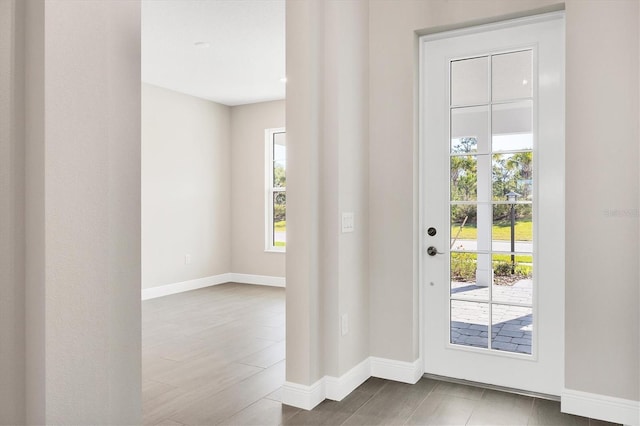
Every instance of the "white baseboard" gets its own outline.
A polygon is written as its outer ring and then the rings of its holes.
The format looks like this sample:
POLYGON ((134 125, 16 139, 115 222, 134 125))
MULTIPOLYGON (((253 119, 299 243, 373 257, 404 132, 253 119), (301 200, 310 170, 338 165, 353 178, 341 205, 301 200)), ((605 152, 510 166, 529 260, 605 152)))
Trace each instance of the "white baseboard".
POLYGON ((422 361, 419 359, 413 362, 405 362, 373 357, 369 357, 340 377, 326 376, 309 386, 288 382, 284 383, 282 394, 282 403, 307 410, 310 410, 325 399, 340 401, 348 395, 370 377, 377 377, 406 383, 415 384, 423 375, 422 361))
POLYGON ((640 401, 629 400, 596 394, 567 389, 562 392, 561 399, 561 411, 567 413, 632 426, 640 426, 640 401))
POLYGON ((406 362, 387 359, 374 357, 370 357, 371 367, 371 376, 391 380, 405 383, 414 384, 418 382, 424 373, 422 360, 420 358, 413 362, 406 362))
POLYGON ((229 273, 230 281, 235 282, 247 284, 261 285, 279 287, 285 287, 286 279, 283 277, 268 276, 260 275, 243 274, 237 273, 229 273))
POLYGON ((146 288, 142 289, 142 300, 147 300, 174 294, 221 284, 232 281, 229 273, 222 274, 206 277, 155 287, 146 288))
POLYGON ((325 384, 326 398, 335 401, 340 401, 343 399, 370 377, 371 377, 370 358, 367 358, 359 364, 340 377, 325 376, 325 384))
POLYGON ((325 388, 324 377, 310 386, 301 385, 296 383, 289 382, 285 382, 282 388, 282 403, 288 405, 306 410, 310 410, 312 409, 325 399, 325 388))
POLYGON ((225 273, 217 275, 170 284, 142 289, 142 300, 146 300, 179 293, 202 288, 232 282, 279 287, 285 287, 285 277, 279 277, 232 273, 225 273))

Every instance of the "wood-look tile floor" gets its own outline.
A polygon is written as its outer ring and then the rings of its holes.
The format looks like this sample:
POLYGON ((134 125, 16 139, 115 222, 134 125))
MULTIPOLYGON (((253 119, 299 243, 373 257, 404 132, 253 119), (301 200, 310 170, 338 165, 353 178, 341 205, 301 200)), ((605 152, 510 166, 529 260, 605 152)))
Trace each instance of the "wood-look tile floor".
POLYGON ((412 385, 371 378, 340 402, 325 401, 309 412, 280 404, 280 393, 285 375, 285 289, 230 283, 143 302, 143 360, 143 421, 149 425, 379 425, 601 425, 608 423, 560 413, 560 403, 427 379, 412 385))

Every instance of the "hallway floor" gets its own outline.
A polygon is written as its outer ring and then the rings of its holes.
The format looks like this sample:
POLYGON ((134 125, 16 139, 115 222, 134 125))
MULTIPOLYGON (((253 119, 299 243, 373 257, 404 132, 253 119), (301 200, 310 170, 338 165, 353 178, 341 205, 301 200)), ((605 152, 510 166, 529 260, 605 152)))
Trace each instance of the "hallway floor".
POLYGON ((392 424, 427 425, 603 425, 608 423, 559 413, 560 403, 427 379, 412 385, 371 378, 341 402, 325 401, 309 412, 280 404, 280 391, 284 381, 285 357, 285 289, 230 283, 143 302, 143 360, 143 421, 149 425, 306 425, 369 425, 392 424))

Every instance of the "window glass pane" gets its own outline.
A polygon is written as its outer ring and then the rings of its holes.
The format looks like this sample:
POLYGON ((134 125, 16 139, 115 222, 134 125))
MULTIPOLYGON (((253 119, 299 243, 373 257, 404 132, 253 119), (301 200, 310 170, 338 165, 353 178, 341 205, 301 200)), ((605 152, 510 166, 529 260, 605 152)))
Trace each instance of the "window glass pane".
POLYGON ((451 153, 457 153, 488 152, 488 106, 456 108, 451 110, 451 153))
POLYGON ((451 300, 450 342, 454 344, 483 348, 487 348, 488 344, 488 330, 489 310, 488 303, 470 302, 465 301, 451 300))
POLYGON ((450 292, 452 299, 456 298, 475 299, 485 301, 489 301, 489 289, 487 285, 479 285, 477 282, 477 276, 482 273, 478 269, 478 265, 482 262, 478 262, 479 258, 485 256, 484 254, 452 252, 450 261, 451 269, 450 292))
POLYGON ((533 275, 533 256, 530 254, 513 254, 513 264, 511 254, 493 254, 492 259, 494 278, 492 292, 492 300, 498 302, 509 303, 532 304, 533 283, 532 279, 533 275))
POLYGON ((492 107, 492 150, 495 152, 499 151, 518 150, 529 150, 533 149, 532 117, 532 101, 527 101, 494 105, 492 107))
POLYGON ((473 201, 477 200, 477 160, 475 156, 452 156, 450 160, 450 188, 452 201, 473 201))
POLYGON ((466 105, 487 103, 489 98, 488 83, 488 57, 477 58, 454 61, 451 64, 451 105, 466 105))
POLYGON ((492 349, 511 352, 528 354, 532 354, 532 334, 533 330, 532 309, 533 308, 494 304, 492 307, 492 349))
POLYGON ((286 161, 286 133, 274 133, 274 161, 286 161))
POLYGON ((492 97, 493 101, 497 101, 531 97, 532 95, 532 51, 525 51, 495 55, 492 58, 492 97))
POLYGON ((533 198, 533 152, 522 152, 521 153, 505 154, 494 154, 492 157, 492 189, 494 201, 507 201, 507 193, 514 192, 518 194, 517 201, 531 201, 533 198))
POLYGON ((286 193, 283 191, 277 191, 273 193, 273 242, 275 247, 285 247, 286 243, 286 193))
POLYGON ((450 208, 451 230, 451 249, 457 251, 478 251, 477 242, 477 205, 461 204, 453 204, 450 208))
POLYGON ((492 251, 509 252, 532 253, 533 239, 532 204, 500 204, 493 206, 492 247, 492 251), (514 250, 511 249, 512 235, 513 236, 514 250))
POLYGON ((275 133, 273 136, 273 186, 276 188, 282 188, 286 187, 286 133, 275 133))

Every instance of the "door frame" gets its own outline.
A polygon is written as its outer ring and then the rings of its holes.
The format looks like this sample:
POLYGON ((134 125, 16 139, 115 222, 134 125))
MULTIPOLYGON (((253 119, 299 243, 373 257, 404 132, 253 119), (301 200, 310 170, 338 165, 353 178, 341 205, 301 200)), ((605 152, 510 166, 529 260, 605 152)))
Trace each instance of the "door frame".
MULTIPOLYGON (((426 141, 425 121, 422 116, 425 109, 424 89, 426 82, 423 64, 425 59, 424 54, 423 43, 455 37, 469 35, 551 21, 560 19, 564 21, 565 17, 565 11, 561 10, 485 24, 476 25, 424 35, 417 38, 418 82, 417 128, 418 136, 415 151, 418 165, 417 182, 417 238, 416 254, 418 258, 418 287, 417 291, 419 315, 418 316, 419 352, 422 372, 427 371, 426 347, 425 312, 426 307, 425 274, 426 269, 425 254, 426 250, 425 241, 426 230, 424 220, 425 198, 424 192, 425 164, 425 155, 424 148, 426 141)), ((560 316, 562 321, 558 326, 558 331, 562 344, 560 357, 561 357, 562 382, 564 383, 564 359, 565 353, 564 349, 565 335, 564 330, 565 304, 564 300, 565 282, 564 277, 558 284, 563 297, 561 302, 562 310, 560 316)), ((538 292, 536 291, 533 296, 534 324, 538 323, 538 292)), ((562 154, 563 162, 565 157, 564 147, 565 143, 563 138, 562 154)), ((534 228, 534 240, 537 240, 538 231, 534 228)), ((563 75, 565 75, 564 61, 561 65, 563 75)), ((540 206, 536 206, 533 214, 537 216, 536 212, 540 206)), ((538 337, 536 332, 534 337, 537 346, 538 337)), ((535 168, 537 176, 538 165, 536 161, 535 168)), ((564 235, 565 225, 563 221, 562 230, 564 235)), ((564 104, 561 111, 566 114, 564 104)), ((538 349, 533 356, 537 359, 538 349)), ((536 116, 534 116, 536 126, 538 125, 536 116)), ((533 260, 537 265, 537 255, 533 260)), ((500 356, 510 356, 506 352, 500 356)), ((538 266, 534 264, 534 270, 538 266)), ((562 241, 564 247, 564 237, 562 241)))

